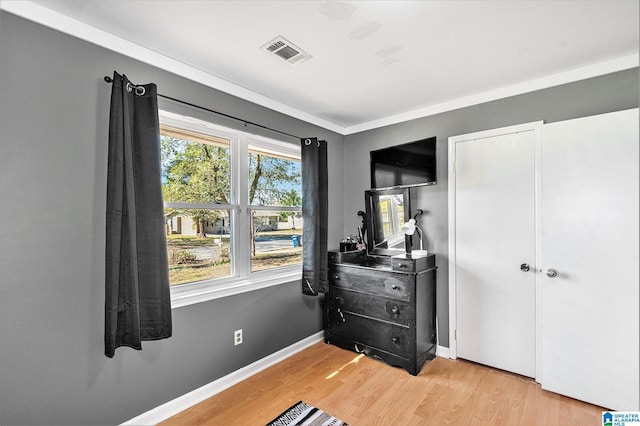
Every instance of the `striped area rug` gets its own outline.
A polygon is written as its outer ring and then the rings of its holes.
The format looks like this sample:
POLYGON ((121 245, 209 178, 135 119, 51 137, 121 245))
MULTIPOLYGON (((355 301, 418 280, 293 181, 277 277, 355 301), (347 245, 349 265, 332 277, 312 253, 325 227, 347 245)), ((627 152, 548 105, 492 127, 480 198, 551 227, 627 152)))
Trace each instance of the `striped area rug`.
POLYGON ((269 426, 348 426, 348 424, 332 416, 317 408, 307 404, 303 401, 299 401, 284 412, 271 422, 266 425, 269 426))

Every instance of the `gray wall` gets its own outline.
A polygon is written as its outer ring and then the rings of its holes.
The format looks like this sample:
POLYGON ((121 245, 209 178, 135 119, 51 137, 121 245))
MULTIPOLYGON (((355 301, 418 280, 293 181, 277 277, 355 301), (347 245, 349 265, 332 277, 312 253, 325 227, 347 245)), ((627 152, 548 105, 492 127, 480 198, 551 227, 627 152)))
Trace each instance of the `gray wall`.
POLYGON ((0 269, 0 424, 118 424, 322 330, 320 299, 302 296, 299 281, 248 293, 175 309, 173 338, 144 344, 142 352, 120 347, 113 360, 103 356, 104 278, 104 243, 108 118, 110 86, 101 79, 116 69, 137 83, 156 82, 161 93, 300 136, 316 136, 328 140, 330 177, 330 241, 338 241, 343 231, 343 140, 342 136, 211 89, 121 55, 2 12, 0 18, 0 269), (233 347, 232 331, 241 327, 244 331, 244 345, 233 347))
MULTIPOLYGON (((438 254, 438 308, 441 344, 448 347, 447 232, 447 140, 449 136, 535 120, 555 121, 638 106, 638 70, 620 73, 484 104, 344 137, 201 85, 0 11, 0 225, 0 424, 112 424, 122 422, 227 374, 322 329, 319 299, 301 296, 298 282, 181 308, 174 309, 174 336, 166 341, 144 342, 142 352, 120 347, 111 361, 103 355, 104 206, 105 202, 107 121, 110 87, 101 80, 115 69, 126 74, 135 82, 156 82, 161 93, 301 136, 317 136, 329 142, 330 192, 329 245, 334 248, 343 235, 352 234, 360 221, 355 212, 364 208, 364 190, 369 187, 368 151, 433 135, 438 136, 438 185, 412 190, 412 207, 425 210, 421 225, 426 232, 428 249, 438 254), (244 329, 245 344, 233 347, 232 330, 244 329)), ((236 125, 209 117, 220 124, 236 125)))
POLYGON ((426 235, 426 248, 437 255, 437 312, 439 323, 439 344, 449 348, 448 255, 448 201, 447 197, 448 183, 448 137, 489 129, 541 120, 547 123, 631 108, 638 107, 638 68, 469 107, 351 135, 345 136, 344 214, 345 234, 353 233, 361 219, 355 213, 364 208, 364 191, 370 187, 369 162, 369 151, 432 136, 437 136, 437 185, 411 189, 411 207, 414 212, 418 207, 426 212, 420 219, 420 225, 426 235))

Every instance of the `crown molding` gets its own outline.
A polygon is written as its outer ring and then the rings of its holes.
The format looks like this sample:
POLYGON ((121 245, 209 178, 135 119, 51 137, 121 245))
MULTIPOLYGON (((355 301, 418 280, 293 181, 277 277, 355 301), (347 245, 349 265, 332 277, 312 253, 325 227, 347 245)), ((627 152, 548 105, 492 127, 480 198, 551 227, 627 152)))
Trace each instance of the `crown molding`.
POLYGON ((404 113, 390 116, 356 125, 346 127, 344 135, 347 135, 408 121, 445 112, 526 93, 544 89, 615 72, 638 67, 639 63, 639 56, 637 53, 618 58, 535 79, 489 91, 417 109, 404 113))
POLYGON ((97 28, 42 6, 31 1, 12 1, 2 0, 0 4, 0 9, 50 28, 151 65, 204 85, 259 105, 343 135, 344 127, 279 102, 253 91, 196 68, 97 28))
POLYGON ((453 110, 560 85, 628 69, 638 67, 640 58, 637 53, 523 82, 402 113, 345 127, 284 104, 253 91, 141 46, 39 5, 31 1, 0 0, 0 9, 83 40, 133 58, 212 88, 337 133, 341 135, 348 135, 417 119, 453 110))

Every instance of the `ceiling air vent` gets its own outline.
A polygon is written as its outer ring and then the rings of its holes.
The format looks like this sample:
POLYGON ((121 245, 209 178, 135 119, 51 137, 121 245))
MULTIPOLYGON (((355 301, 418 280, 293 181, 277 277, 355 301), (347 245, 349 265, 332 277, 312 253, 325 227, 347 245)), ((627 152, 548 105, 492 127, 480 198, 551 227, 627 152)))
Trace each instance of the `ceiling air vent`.
POLYGON ((260 47, 264 50, 276 56, 292 65, 298 64, 311 58, 312 56, 281 36, 279 36, 260 47))

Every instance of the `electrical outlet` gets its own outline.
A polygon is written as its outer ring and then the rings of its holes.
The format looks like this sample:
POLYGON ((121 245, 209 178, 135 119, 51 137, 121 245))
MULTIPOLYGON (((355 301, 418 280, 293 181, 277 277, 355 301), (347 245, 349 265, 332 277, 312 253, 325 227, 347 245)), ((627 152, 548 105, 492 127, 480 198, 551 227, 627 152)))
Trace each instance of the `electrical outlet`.
POLYGON ((234 345, 239 345, 243 343, 243 330, 241 329, 234 331, 234 345))

